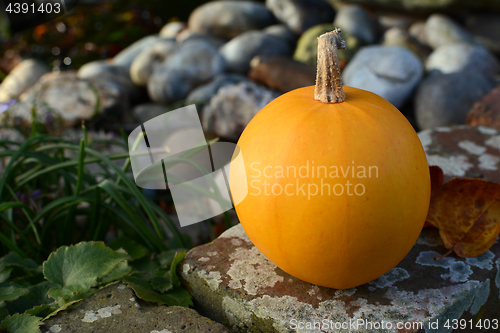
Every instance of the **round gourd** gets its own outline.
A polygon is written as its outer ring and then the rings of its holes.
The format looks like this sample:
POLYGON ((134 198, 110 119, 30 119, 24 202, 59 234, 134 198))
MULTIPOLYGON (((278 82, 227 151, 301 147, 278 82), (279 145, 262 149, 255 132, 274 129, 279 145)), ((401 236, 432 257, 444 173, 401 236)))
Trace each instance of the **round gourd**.
POLYGON ((388 272, 402 260, 416 242, 425 221, 430 201, 430 178, 426 156, 416 133, 404 116, 390 103, 374 93, 350 87, 342 88, 338 66, 337 49, 343 47, 339 29, 319 37, 317 85, 294 90, 278 97, 261 110, 246 127, 238 142, 244 164, 231 166, 229 178, 232 193, 248 186, 248 195, 234 208, 246 233, 255 246, 271 261, 284 271, 304 281, 323 286, 342 289, 364 284, 388 272))

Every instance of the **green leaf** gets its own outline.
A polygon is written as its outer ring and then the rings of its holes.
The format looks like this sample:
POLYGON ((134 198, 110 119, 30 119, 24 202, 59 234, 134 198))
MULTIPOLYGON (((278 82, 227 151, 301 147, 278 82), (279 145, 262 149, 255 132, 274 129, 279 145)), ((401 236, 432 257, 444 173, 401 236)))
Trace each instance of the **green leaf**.
POLYGON ((186 253, 186 251, 183 251, 176 253, 170 268, 170 276, 172 283, 173 287, 180 287, 180 282, 177 275, 176 270, 177 264, 185 257, 186 253))
POLYGON ((99 284, 105 284, 121 279, 132 271, 132 267, 128 265, 128 262, 121 262, 111 272, 104 277, 98 279, 99 284))
POLYGON ((156 303, 160 304, 166 304, 170 306, 175 305, 183 306, 187 306, 192 305, 191 297, 189 293, 185 289, 179 288, 172 290, 165 294, 161 294, 156 292, 151 285, 146 279, 137 277, 130 276, 123 279, 123 282, 133 289, 138 297, 144 301, 156 303))
POLYGON ((90 288, 97 284, 97 278, 103 277, 110 273, 120 262, 130 259, 128 255, 116 252, 105 246, 103 242, 82 242, 72 246, 64 246, 53 252, 43 264, 43 273, 46 279, 61 286, 59 287, 50 289, 48 293, 50 297, 57 299, 61 297, 67 298, 69 296, 78 293, 88 292, 90 288))
POLYGON ((8 267, 10 268, 6 268, 0 271, 0 283, 6 282, 9 278, 13 269, 13 267, 8 267))
POLYGON ((171 265, 173 261, 178 250, 167 250, 169 251, 160 252, 162 253, 158 254, 156 258, 161 268, 170 268, 171 265))
POLYGON ((108 243, 107 246, 114 250, 118 250, 119 248, 123 248, 130 256, 134 260, 139 259, 147 255, 148 253, 147 249, 142 246, 132 239, 124 236, 116 239, 108 243))
POLYGON ((0 301, 11 301, 16 299, 28 293, 30 291, 26 288, 23 288, 14 284, 9 284, 3 283, 1 284, 0 285, 0 301))
POLYGON ((39 326, 43 323, 41 318, 26 314, 15 314, 4 319, 0 325, 0 329, 6 330, 9 333, 41 333, 39 326))
POLYGON ((187 290, 181 287, 177 287, 162 295, 169 300, 169 304, 187 307, 193 306, 191 295, 187 290))
POLYGON ((34 307, 24 312, 25 314, 29 314, 35 316, 42 317, 42 318, 46 316, 55 309, 51 305, 47 304, 43 304, 34 307))
POLYGON ((14 266, 19 267, 25 270, 30 271, 35 271, 39 269, 39 267, 34 260, 28 258, 24 258, 20 257, 18 253, 14 252, 10 252, 10 253, 0 258, 0 272, 1 272, 7 267, 14 266))
MULTIPOLYGON (((9 312, 4 308, 0 306, 0 323, 7 317, 9 316, 9 312)), ((1 306, 1 301, 0 304, 1 306)))
POLYGON ((57 287, 57 285, 49 281, 44 281, 35 285, 28 287, 29 292, 14 300, 10 302, 7 302, 7 306, 6 306, 10 313, 23 313, 28 310, 40 305, 44 304, 48 304, 52 302, 52 301, 47 295, 48 290, 52 288, 57 287))
POLYGON ((155 276, 150 279, 152 287, 157 291, 160 293, 163 293, 173 288, 173 286, 169 275, 165 275, 167 276, 155 276))

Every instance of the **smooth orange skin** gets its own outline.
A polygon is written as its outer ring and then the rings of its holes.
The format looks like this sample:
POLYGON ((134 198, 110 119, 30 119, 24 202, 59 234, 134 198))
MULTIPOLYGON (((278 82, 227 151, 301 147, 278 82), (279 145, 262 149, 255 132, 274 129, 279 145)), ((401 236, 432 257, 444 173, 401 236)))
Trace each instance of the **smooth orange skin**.
POLYGON ((312 284, 341 289, 355 287, 373 280, 389 271, 403 259, 415 243, 422 229, 430 204, 430 177, 426 156, 415 131, 398 109, 381 97, 370 92, 350 87, 344 87, 346 98, 344 103, 326 104, 314 100, 314 86, 294 90, 279 97, 262 109, 248 124, 238 142, 244 161, 246 177, 241 177, 241 168, 231 166, 229 180, 232 193, 247 181, 249 193, 235 208, 241 224, 253 244, 271 261, 287 273, 312 284), (308 161, 316 166, 353 166, 378 166, 378 179, 373 169, 372 178, 353 178, 351 174, 337 178, 323 177, 323 183, 363 183, 366 190, 365 195, 326 195, 316 195, 308 200, 307 195, 264 195, 264 181, 285 186, 298 180, 302 183, 320 185, 321 178, 299 178, 267 178, 262 171, 268 165, 267 175, 277 171, 276 167, 303 166, 308 161), (262 189, 259 196, 256 188, 262 189))

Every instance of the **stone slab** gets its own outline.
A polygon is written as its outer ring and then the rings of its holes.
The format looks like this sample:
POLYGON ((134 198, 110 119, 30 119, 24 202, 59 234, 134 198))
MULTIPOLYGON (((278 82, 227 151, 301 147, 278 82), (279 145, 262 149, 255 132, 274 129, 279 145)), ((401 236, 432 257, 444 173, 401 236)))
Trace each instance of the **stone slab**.
POLYGON ((478 126, 461 125, 450 127, 440 127, 419 132, 418 135, 426 153, 429 165, 437 165, 442 169, 445 177, 445 182, 455 177, 480 178, 489 181, 500 182, 500 131, 490 127, 478 126))
POLYGON ((230 331, 222 325, 199 315, 195 310, 177 306, 161 306, 140 301, 135 295, 134 291, 125 285, 118 283, 103 289, 85 299, 76 307, 58 314, 46 320, 41 328, 42 333, 137 333, 197 333, 204 332, 225 333, 230 331))
MULTIPOLYGON (((190 250, 179 266, 183 283, 192 293, 196 308, 201 313, 229 327, 232 332, 403 332, 451 332, 445 326, 447 319, 451 327, 454 318, 492 320, 500 318, 500 242, 496 242, 490 250, 480 257, 464 259, 451 255, 439 261, 432 259, 447 252, 435 228, 425 228, 414 247, 399 265, 378 279, 355 288, 340 290, 316 286, 297 279, 282 271, 261 254, 250 241, 240 224, 227 231, 214 241, 190 250)), ((479 331, 473 328, 467 332, 479 331)))

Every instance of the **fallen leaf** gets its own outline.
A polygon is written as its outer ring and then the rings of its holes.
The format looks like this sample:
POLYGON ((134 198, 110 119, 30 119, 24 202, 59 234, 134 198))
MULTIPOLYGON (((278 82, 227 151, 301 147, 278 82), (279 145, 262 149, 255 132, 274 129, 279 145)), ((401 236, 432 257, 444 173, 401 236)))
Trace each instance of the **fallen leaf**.
MULTIPOLYGON (((444 174, 442 170, 439 166, 429 166, 430 175, 431 183, 431 199, 433 195, 433 194, 437 192, 441 187, 444 180, 444 174)), ((424 227, 437 227, 427 221, 424 223, 424 227)))
POLYGON ((500 184, 479 179, 454 178, 435 191, 432 196, 426 221, 439 229, 441 237, 447 249, 453 250, 460 257, 474 257, 485 253, 495 242, 500 232, 500 184))
POLYGON ((431 196, 438 191, 441 187, 443 183, 444 179, 444 174, 442 170, 439 166, 430 166, 429 169, 430 173, 431 185, 431 196))

